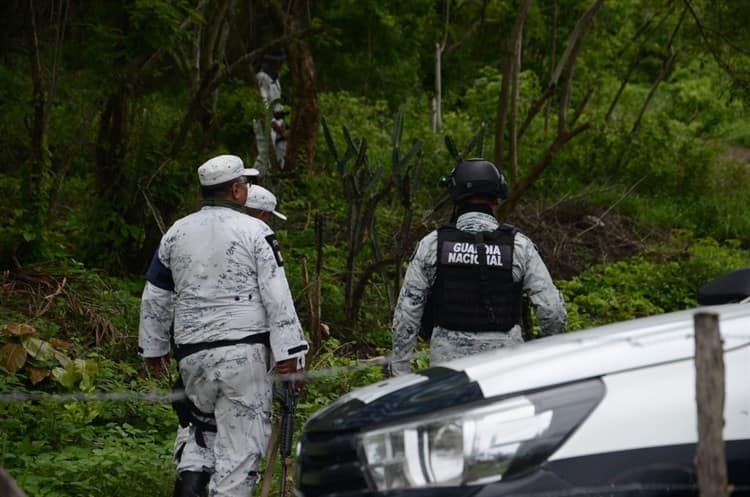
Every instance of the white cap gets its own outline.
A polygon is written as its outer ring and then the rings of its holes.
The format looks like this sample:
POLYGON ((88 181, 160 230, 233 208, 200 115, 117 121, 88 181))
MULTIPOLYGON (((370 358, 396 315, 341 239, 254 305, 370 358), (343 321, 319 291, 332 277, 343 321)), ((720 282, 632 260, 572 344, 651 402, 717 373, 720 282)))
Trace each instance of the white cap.
POLYGON ((198 168, 198 172, 200 184, 204 186, 208 186, 215 185, 231 181, 247 174, 243 162, 238 156, 232 155, 220 155, 207 161, 198 168))
POLYGON ((245 168, 243 174, 243 176, 258 177, 260 176, 260 173, 258 169, 254 168, 245 168))
POLYGON ((252 185, 249 189, 247 200, 245 206, 249 208, 270 212, 276 216, 283 220, 287 220, 286 216, 276 211, 277 200, 274 194, 265 188, 258 185, 252 185))

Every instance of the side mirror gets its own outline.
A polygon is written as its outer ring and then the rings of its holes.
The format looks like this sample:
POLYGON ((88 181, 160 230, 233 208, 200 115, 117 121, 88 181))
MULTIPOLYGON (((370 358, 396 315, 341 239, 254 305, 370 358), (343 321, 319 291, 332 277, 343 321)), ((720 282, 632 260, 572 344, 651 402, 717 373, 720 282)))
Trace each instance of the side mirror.
POLYGON ((701 287, 698 292, 697 298, 699 305, 715 305, 731 303, 739 303, 750 299, 750 266, 721 276, 701 287))

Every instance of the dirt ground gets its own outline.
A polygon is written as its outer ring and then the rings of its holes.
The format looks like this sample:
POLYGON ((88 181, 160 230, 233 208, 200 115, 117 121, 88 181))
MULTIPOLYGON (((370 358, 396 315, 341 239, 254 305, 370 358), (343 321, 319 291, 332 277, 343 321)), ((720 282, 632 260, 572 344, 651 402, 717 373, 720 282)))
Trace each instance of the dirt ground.
MULTIPOLYGON (((658 232, 645 231, 630 220, 618 215, 604 207, 583 207, 581 202, 568 199, 550 206, 532 202, 522 202, 507 222, 515 226, 535 243, 551 273, 553 279, 570 279, 594 264, 609 263, 630 257, 642 251, 648 243, 659 241, 664 235, 658 232)), ((450 204, 445 204, 430 217, 434 227, 450 218, 450 204)), ((421 237, 427 234, 431 228, 426 224, 413 231, 407 245, 413 247, 421 237)))
POLYGON ((519 208, 509 221, 514 224, 536 244, 554 279, 569 279, 595 264, 606 263, 624 259, 639 253, 647 242, 655 242, 661 233, 640 231, 632 222, 604 209, 587 212, 575 203, 562 203, 545 207, 535 204, 526 204, 519 208))

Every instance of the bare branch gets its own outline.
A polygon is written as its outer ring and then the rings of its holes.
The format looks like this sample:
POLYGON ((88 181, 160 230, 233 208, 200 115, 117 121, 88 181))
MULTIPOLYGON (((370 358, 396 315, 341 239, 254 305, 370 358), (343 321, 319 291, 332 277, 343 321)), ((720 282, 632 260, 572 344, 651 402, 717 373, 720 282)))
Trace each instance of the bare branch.
POLYGON ((595 86, 588 90, 586 94, 583 99, 579 102, 574 111, 574 115, 569 124, 570 126, 574 126, 580 117, 583 113, 595 90, 595 86))
POLYGON ((552 74, 550 82, 550 86, 557 86, 560 77, 566 66, 573 64, 569 61, 574 54, 573 51, 577 40, 583 38, 594 16, 603 3, 603 0, 596 0, 583 15, 579 18, 573 31, 569 37, 567 43, 566 48, 552 74))
MULTIPOLYGON (((618 205, 635 191, 639 184, 643 182, 648 176, 648 173, 639 179, 632 185, 628 188, 624 194, 622 195, 613 203, 600 215, 598 217, 600 221, 602 219, 618 205)), ((579 239, 587 232, 592 230, 601 225, 599 224, 592 224, 592 225, 578 233, 573 239, 574 240, 579 239)))
POLYGON ((57 85, 58 65, 62 55, 62 49, 67 21, 68 11, 68 0, 60 0, 60 9, 59 18, 55 28, 55 42, 48 95, 45 114, 49 115, 52 103, 55 98, 57 85))
POLYGON ((518 172, 518 148, 517 127, 520 86, 521 59, 523 30, 523 26, 521 26, 519 34, 515 42, 513 50, 513 66, 511 82, 511 91, 510 116, 508 129, 509 141, 509 164, 508 171, 510 175, 511 184, 515 182, 518 172))
MULTIPOLYGON (((557 41, 559 18, 559 4, 558 0, 553 0, 552 31, 551 38, 550 59, 550 78, 551 80, 555 69, 552 65, 557 56, 557 41)), ((544 128, 547 132, 549 124, 549 116, 551 112, 551 100, 546 100, 545 117, 545 123, 544 128)), ((529 112, 527 119, 521 129, 520 135, 522 135, 528 125, 536 112, 533 114, 529 112)), ((540 100, 540 104, 544 102, 544 100, 540 100)))
POLYGON ((518 139, 520 141, 525 133, 529 125, 540 111, 546 102, 551 102, 550 97, 554 94, 555 88, 549 85, 542 95, 530 105, 526 118, 519 128, 518 139))
POLYGON ((203 55, 205 62, 205 67, 210 67, 215 63, 216 47, 230 6, 231 0, 225 0, 220 6, 217 13, 213 18, 212 23, 207 26, 206 33, 206 42, 203 46, 203 55))
MULTIPOLYGON (((140 75, 150 73, 154 64, 160 60, 167 50, 163 47, 158 49, 148 57, 143 60, 138 67, 130 72, 133 73, 133 77, 136 77, 140 75)), ((179 29, 183 31, 187 29, 193 22, 193 17, 188 16, 181 24, 179 29)), ((204 7, 208 4, 209 0, 200 0, 200 1, 194 10, 198 12, 202 11, 204 7)))
POLYGON ((562 134, 568 129, 567 116, 567 111, 570 95, 575 64, 583 43, 583 40, 592 23, 593 18, 603 3, 603 0, 596 0, 583 15, 579 19, 570 38, 564 54, 561 59, 561 63, 565 60, 566 64, 558 67, 555 71, 557 77, 553 76, 552 82, 556 84, 559 77, 558 68, 561 72, 563 68, 567 67, 567 76, 565 84, 561 90, 558 123, 558 134, 562 134))
POLYGON ((579 134, 585 131, 591 126, 588 122, 572 130, 559 135, 533 167, 529 173, 515 188, 509 199, 504 202, 499 209, 500 215, 503 219, 512 213, 521 197, 531 188, 541 174, 551 163, 554 158, 563 146, 579 134))
MULTIPOLYGON (((519 71, 515 63, 518 58, 516 50, 520 50, 523 30, 523 26, 528 15, 532 0, 523 0, 519 7, 511 34, 508 41, 500 93, 497 108, 497 114, 495 138, 495 164, 503 170, 504 152, 504 134, 509 108, 511 105, 512 83, 513 73, 519 71)), ((509 171, 509 176, 513 182, 516 171, 509 171)))
POLYGON ((698 28, 700 34, 715 61, 733 80, 737 84, 750 92, 750 84, 740 78, 729 64, 724 60, 723 60, 715 46, 710 42, 706 34, 706 31, 701 21, 689 0, 684 0, 685 4, 694 20, 698 28))
POLYGON ((633 73, 640 63, 645 57, 645 51, 639 51, 631 62, 613 99, 603 120, 608 123, 610 120, 616 106, 633 73))
POLYGON ((636 119, 630 132, 631 137, 635 134, 644 115, 659 85, 668 75, 678 54, 673 49, 673 42, 683 22, 688 9, 686 7, 683 11, 673 31, 668 44, 667 49, 668 54, 664 61, 659 75, 653 84, 645 101, 636 119))
POLYGON ((570 66, 566 83, 561 92, 559 113, 563 114, 557 126, 563 126, 563 132, 567 127, 566 119, 570 88, 575 62, 583 42, 583 38, 603 0, 597 0, 579 19, 574 30, 568 38, 568 44, 556 67, 552 72, 547 88, 530 106, 524 122, 519 128, 518 139, 520 141, 533 120, 553 95, 557 87, 559 78, 565 66, 570 66))

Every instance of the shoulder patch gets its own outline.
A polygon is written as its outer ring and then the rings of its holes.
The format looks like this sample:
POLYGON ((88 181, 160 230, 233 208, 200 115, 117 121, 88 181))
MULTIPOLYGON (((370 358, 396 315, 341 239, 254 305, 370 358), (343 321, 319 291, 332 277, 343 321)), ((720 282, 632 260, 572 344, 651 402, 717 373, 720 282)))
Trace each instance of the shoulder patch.
POLYGON ((280 249, 280 245, 274 234, 271 234, 265 237, 265 239, 270 246, 273 252, 278 266, 283 268, 283 259, 281 255, 280 249))
POLYGON ((158 256, 158 249, 154 255, 146 274, 147 281, 159 288, 169 291, 174 291, 174 283, 171 270, 162 263, 158 256))

